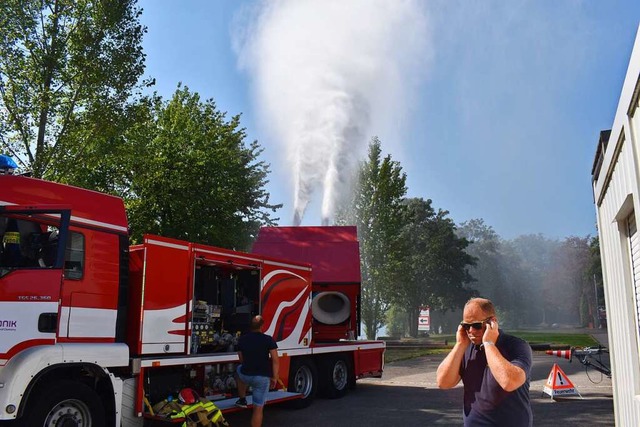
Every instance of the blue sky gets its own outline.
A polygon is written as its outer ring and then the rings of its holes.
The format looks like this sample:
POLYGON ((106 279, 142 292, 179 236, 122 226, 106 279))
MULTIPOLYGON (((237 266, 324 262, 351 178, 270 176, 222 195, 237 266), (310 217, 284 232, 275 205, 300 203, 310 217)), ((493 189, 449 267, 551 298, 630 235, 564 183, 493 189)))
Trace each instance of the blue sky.
POLYGON ((279 213, 281 225, 291 225, 295 206, 305 210, 303 224, 319 224, 342 188, 341 173, 358 164, 372 135, 381 138, 383 151, 399 161, 407 175, 408 196, 432 199, 435 207, 445 209, 457 223, 481 217, 505 239, 536 232, 552 238, 596 233, 590 174, 599 132, 611 125, 640 18, 640 3, 636 0, 517 0, 501 1, 426 0, 276 1, 142 0, 142 23, 149 28, 144 41, 147 76, 155 77, 157 93, 169 99, 179 81, 205 98, 213 98, 219 109, 233 115, 240 113, 250 140, 258 140, 272 169, 268 188, 274 203, 285 203, 279 213), (337 149, 337 162, 326 164, 325 143, 337 149), (300 174, 317 167, 319 172, 300 179, 300 174))

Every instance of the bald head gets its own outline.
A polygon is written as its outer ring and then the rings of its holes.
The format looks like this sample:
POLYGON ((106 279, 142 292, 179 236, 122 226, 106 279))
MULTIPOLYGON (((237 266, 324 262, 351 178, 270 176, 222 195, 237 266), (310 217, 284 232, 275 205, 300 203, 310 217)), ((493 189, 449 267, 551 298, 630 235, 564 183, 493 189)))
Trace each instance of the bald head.
POLYGON ((262 316, 259 315, 255 316, 251 319, 250 327, 251 331, 260 332, 262 331, 262 327, 264 324, 264 320, 262 316))
POLYGON ((478 309, 484 313, 486 317, 490 317, 495 316, 495 308, 493 304, 489 299, 483 298, 470 298, 465 305, 464 310, 467 311, 467 309, 478 309))

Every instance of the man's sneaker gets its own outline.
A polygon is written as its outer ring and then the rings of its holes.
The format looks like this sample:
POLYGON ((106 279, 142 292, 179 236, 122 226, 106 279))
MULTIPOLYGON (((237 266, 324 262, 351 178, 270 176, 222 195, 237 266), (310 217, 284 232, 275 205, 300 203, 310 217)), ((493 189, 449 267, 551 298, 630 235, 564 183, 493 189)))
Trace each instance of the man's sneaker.
POLYGON ((243 408, 247 408, 248 406, 246 399, 247 398, 240 398, 235 402, 235 406, 243 408))

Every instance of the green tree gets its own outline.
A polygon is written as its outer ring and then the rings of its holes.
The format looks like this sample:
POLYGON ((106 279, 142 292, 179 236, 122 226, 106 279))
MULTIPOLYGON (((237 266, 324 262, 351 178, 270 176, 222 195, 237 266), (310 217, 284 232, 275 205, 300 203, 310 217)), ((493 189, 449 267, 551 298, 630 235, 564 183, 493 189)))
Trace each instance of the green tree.
POLYGON ((420 307, 427 306, 440 311, 461 307, 475 293, 465 286, 473 280, 468 269, 476 260, 465 251, 469 243, 466 239, 457 236, 454 222, 447 216, 449 212, 438 209, 437 213, 432 206, 432 201, 418 198, 404 200, 407 207, 403 213, 403 228, 401 233, 402 251, 402 259, 397 282, 391 289, 392 300, 396 306, 404 308, 407 313, 409 335, 416 337, 420 307))
POLYGON ((476 264, 470 270, 471 274, 475 280, 473 287, 478 291, 481 296, 491 299, 496 304, 495 298, 505 289, 504 276, 500 266, 501 262, 501 242, 500 238, 493 228, 485 223, 483 219, 471 219, 460 224, 457 230, 457 234, 470 242, 466 252, 477 259, 476 264))
POLYGON ((531 319, 535 314, 532 302, 536 301, 536 295, 531 284, 531 274, 522 258, 511 241, 501 241, 499 259, 499 269, 501 273, 501 279, 500 288, 496 292, 494 303, 499 307, 501 315, 500 319, 505 326, 512 328, 517 328, 524 324, 531 324, 531 319))
POLYGON ((557 240, 547 238, 540 234, 530 234, 519 236, 507 243, 519 262, 519 278, 523 280, 522 291, 518 293, 523 310, 519 313, 525 324, 544 324, 553 323, 550 317, 550 312, 555 302, 552 295, 552 286, 549 282, 552 278, 549 274, 556 251, 559 245, 557 240))
POLYGON ((408 318, 407 310, 402 307, 392 304, 387 314, 387 321, 386 325, 387 331, 387 336, 395 338, 403 338, 407 332, 408 318))
POLYGON ((123 107, 123 113, 117 122, 82 145, 74 144, 70 146, 64 156, 59 156, 55 163, 51 164, 47 178, 51 180, 120 196, 126 199, 131 197, 131 189, 133 178, 133 171, 137 169, 137 165, 145 155, 155 156, 146 145, 157 132, 154 115, 162 101, 160 97, 154 95, 133 100, 123 107))
POLYGON ((579 323, 586 327, 589 321, 587 311, 581 311, 581 307, 588 308, 588 298, 593 297, 593 283, 587 274, 591 261, 591 249, 589 243, 590 237, 580 237, 572 236, 564 239, 555 251, 545 282, 545 302, 548 307, 553 310, 553 321, 574 324, 579 323))
POLYGON ((557 242, 545 238, 541 235, 521 235, 510 241, 501 239, 497 233, 481 219, 473 219, 460 225, 458 233, 471 241, 467 251, 478 259, 476 266, 470 272, 477 281, 474 285, 481 295, 491 299, 499 310, 501 322, 509 327, 518 327, 524 324, 537 324, 545 319, 547 307, 543 303, 543 283, 557 242))
POLYGON ((406 176, 398 162, 392 160, 389 154, 382 160, 381 142, 375 136, 369 145, 368 158, 360 166, 353 197, 336 215, 336 224, 353 224, 357 225, 361 251, 362 301, 362 319, 367 338, 374 339, 378 330, 385 324, 385 316, 390 306, 389 290, 397 284, 397 278, 402 255, 400 236, 402 225, 403 198, 406 193, 406 176))
POLYGON ((273 225, 272 213, 282 206, 269 204, 269 194, 264 190, 270 166, 257 158, 263 151, 256 141, 246 145, 246 132, 240 125, 240 115, 227 119, 225 113, 218 110, 213 100, 201 101, 198 94, 190 92, 188 88, 179 86, 170 101, 164 102, 159 98, 145 99, 138 112, 142 116, 146 113, 146 120, 129 129, 125 137, 130 145, 129 151, 135 151, 135 157, 130 155, 124 167, 131 170, 123 185, 126 190, 123 194, 129 212, 133 241, 139 241, 144 232, 247 251, 261 225, 273 225))
POLYGON ((144 57, 141 44, 146 28, 139 23, 140 12, 135 0, 4 0, 0 4, 0 143, 6 151, 12 153, 23 169, 31 169, 34 176, 58 179, 71 167, 83 168, 95 142, 109 142, 103 137, 111 133, 125 112, 124 107, 135 88, 144 70, 144 57))
POLYGON ((593 298, 592 302, 593 306, 592 312, 594 317, 594 326, 599 327, 607 326, 602 324, 602 320, 606 322, 606 318, 600 318, 601 310, 604 310, 605 302, 600 251, 599 236, 591 237, 589 244, 590 248, 590 260, 589 265, 586 271, 586 282, 591 282, 593 285, 593 298))

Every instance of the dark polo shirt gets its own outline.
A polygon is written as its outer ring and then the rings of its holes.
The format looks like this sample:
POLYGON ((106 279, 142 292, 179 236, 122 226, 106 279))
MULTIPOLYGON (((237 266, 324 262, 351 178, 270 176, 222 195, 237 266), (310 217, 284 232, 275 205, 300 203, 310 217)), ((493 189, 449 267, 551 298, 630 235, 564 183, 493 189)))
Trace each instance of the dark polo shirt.
POLYGON ((240 337, 237 349, 242 353, 243 361, 241 369, 241 373, 248 376, 257 376, 272 377, 272 365, 270 357, 270 350, 279 348, 272 337, 263 333, 251 331, 240 337))
POLYGON ((488 366, 484 348, 471 344, 466 350, 460 373, 464 386, 464 426, 470 427, 482 426, 531 427, 533 420, 529 396, 530 376, 532 361, 532 351, 527 342, 516 337, 505 334, 501 331, 495 346, 508 361, 524 370, 527 378, 522 386, 512 392, 507 392, 497 383, 488 366))

